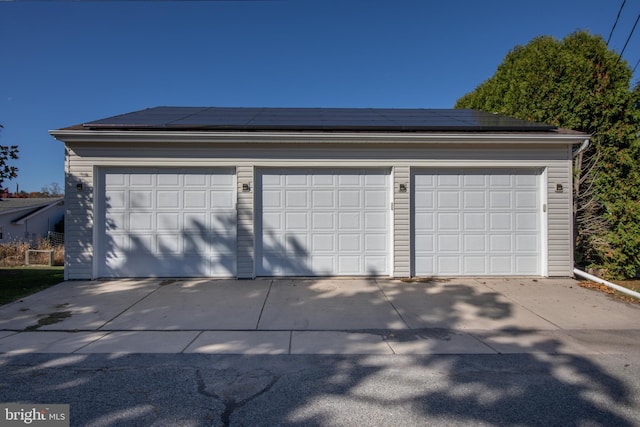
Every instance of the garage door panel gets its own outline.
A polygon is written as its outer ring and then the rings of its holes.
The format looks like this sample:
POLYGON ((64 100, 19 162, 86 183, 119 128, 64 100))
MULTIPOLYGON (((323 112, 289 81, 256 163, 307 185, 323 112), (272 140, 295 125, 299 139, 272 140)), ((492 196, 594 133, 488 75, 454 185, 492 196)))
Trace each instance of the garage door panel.
POLYGON ((515 181, 518 188, 526 188, 528 187, 534 189, 538 187, 537 175, 533 174, 522 174, 515 176, 515 181))
POLYGON ((339 230, 360 230, 361 224, 361 212, 340 212, 338 215, 338 226, 339 230))
POLYGON ((176 209, 180 208, 180 192, 175 190, 158 190, 157 193, 157 209, 176 209))
POLYGON ((510 192, 502 191, 491 191, 490 196, 490 209, 512 209, 512 205, 511 194, 510 192))
MULTIPOLYGON (((183 212, 183 230, 186 232, 202 230, 207 230, 207 218, 208 214, 205 212, 183 212)), ((225 224, 222 229, 226 228, 229 224, 225 224)))
POLYGON ((311 176, 311 180, 312 186, 322 186, 335 187, 337 178, 331 171, 327 171, 323 173, 317 173, 311 176))
POLYGON ((516 193, 516 197, 515 206, 516 209, 535 209, 537 205, 538 199, 538 194, 534 191, 530 191, 526 192, 521 190, 520 192, 516 193))
POLYGON ((219 275, 230 276, 235 274, 236 219, 235 206, 232 200, 235 190, 235 178, 232 169, 219 170, 137 169, 116 168, 103 170, 104 225, 101 229, 100 244, 101 265, 99 275, 103 277, 206 277, 219 275))
POLYGON ((150 191, 144 191, 136 190, 138 191, 131 190, 129 193, 129 206, 132 208, 145 209, 149 209, 153 208, 153 193, 150 191))
POLYGON ((153 228, 153 213, 129 213, 129 230, 133 232, 146 231, 151 231, 153 228))
POLYGON ((339 208, 348 208, 359 209, 362 207, 360 198, 361 194, 359 191, 349 190, 338 191, 338 195, 339 208))
POLYGON ((335 258, 330 255, 321 255, 315 254, 311 256, 311 270, 319 272, 326 272, 326 274, 331 274, 329 273, 336 270, 335 263, 335 258))
POLYGON ((463 259, 464 266, 464 270, 465 274, 474 275, 483 275, 487 273, 486 266, 486 260, 484 256, 464 256, 463 259))
POLYGON ((105 204, 110 207, 118 209, 124 209, 126 205, 126 192, 123 190, 115 190, 111 191, 107 191, 105 198, 105 204))
POLYGON ((512 256, 490 256, 489 261, 490 259, 490 274, 501 275, 509 274, 513 271, 512 262, 512 256))
POLYGON ((386 191, 365 191, 365 208, 385 208, 388 203, 388 196, 386 191))
POLYGON ((287 212, 285 215, 285 230, 308 230, 309 228, 308 213, 304 212, 287 212))
POLYGON ((312 228, 315 230, 332 231, 336 231, 336 222, 335 218, 336 216, 334 212, 313 212, 312 215, 312 228))
POLYGON ((532 230, 534 231, 538 229, 538 225, 537 220, 538 215, 532 212, 528 213, 524 213, 516 212, 515 215, 515 221, 516 231, 521 231, 532 230))
POLYGON ((155 254, 178 254, 182 253, 181 237, 178 235, 163 234, 157 236, 156 241, 156 247, 155 254))
POLYGON ((175 212, 173 213, 158 213, 156 219, 156 230, 161 231, 171 231, 175 232, 180 230, 182 222, 180 213, 175 212))
POLYGON ((489 213, 489 217, 490 229, 491 232, 496 231, 512 231, 512 213, 507 212, 505 213, 489 213))
POLYGON ((437 213, 437 230, 449 232, 450 231, 460 231, 460 218, 461 214, 457 212, 448 212, 444 213, 437 213))
POLYGON ((487 217, 486 213, 482 212, 464 212, 463 215, 463 226, 465 231, 484 231, 488 228, 486 227, 487 221, 487 217))
POLYGON ((292 256, 304 256, 310 253, 310 236, 306 233, 285 233, 285 252, 292 256))
POLYGON ((456 275, 460 274, 461 270, 460 265, 461 259, 457 256, 448 256, 444 255, 437 258, 437 270, 439 274, 444 275, 456 275))
POLYGON ((510 187, 511 185, 511 176, 510 174, 498 173, 491 173, 490 177, 489 178, 490 182, 490 186, 495 188, 502 187, 510 187))
POLYGON ((211 204, 216 207, 220 209, 232 209, 235 205, 235 193, 231 190, 215 190, 210 192, 211 200, 211 204))
POLYGON ((436 180, 437 186, 442 188, 451 187, 460 187, 460 177, 455 174, 439 174, 436 180))
POLYGON ((536 274, 538 270, 538 258, 535 256, 516 256, 516 264, 521 275, 522 274, 536 274))
POLYGON ((435 199, 435 191, 423 190, 415 193, 413 198, 415 207, 426 209, 433 209, 435 205, 434 201, 435 199))
POLYGON ((437 209, 460 209, 460 193, 451 191, 441 191, 437 193, 437 209))
POLYGON ((156 253, 155 235, 149 234, 137 234, 133 235, 125 236, 126 240, 126 245, 121 248, 123 252, 122 253, 128 254, 135 253, 136 255, 145 253, 152 254, 156 253))
POLYGON ((184 175, 184 188, 204 187, 208 187, 207 182, 207 175, 198 173, 189 173, 184 175))
POLYGON ((205 209, 208 204, 207 194, 206 190, 187 190, 183 192, 184 206, 185 209, 205 209))
POLYGON ((359 172, 343 172, 338 174, 338 186, 341 187, 358 187, 358 188, 362 187, 362 177, 359 172))
POLYGON ((536 253, 540 244, 538 236, 526 235, 517 235, 515 240, 516 242, 516 252, 522 253, 527 252, 536 253))
POLYGON ((487 176, 482 174, 468 173, 463 176, 463 184, 464 188, 483 187, 487 186, 487 176))
POLYGON ((471 253, 475 252, 484 253, 487 251, 486 236, 484 235, 463 235, 463 251, 466 253, 471 253))
POLYGON ((267 234, 273 232, 277 230, 279 232, 284 229, 282 223, 283 217, 283 213, 279 212, 264 212, 262 216, 262 223, 263 229, 267 231, 267 234))
MULTIPOLYGON (((312 234, 312 240, 311 253, 320 253, 325 252, 332 253, 336 251, 336 236, 333 234, 312 234)), ((339 243, 342 245, 342 241, 339 243)), ((340 248, 342 251, 342 247, 340 248)))
POLYGON ((434 241, 435 237, 433 234, 429 236, 420 236, 420 238, 416 240, 414 244, 416 253, 429 252, 435 252, 435 245, 434 241))
POLYGON ((389 261, 387 256, 381 256, 365 256, 364 263, 364 268, 367 275, 380 275, 386 273, 385 267, 389 261))
MULTIPOLYGON (((389 235, 390 216, 389 212, 390 200, 388 172, 380 170, 299 169, 259 170, 256 189, 259 193, 257 211, 257 275, 367 275, 366 251, 375 251, 374 256, 386 258, 390 246, 389 235), (294 251, 288 242, 279 248, 275 242, 279 237, 293 233, 297 236, 294 251)), ((383 273, 388 271, 385 263, 383 273)))
POLYGON ((508 235, 489 235, 490 243, 489 252, 493 253, 498 252, 512 252, 512 235, 508 235))
POLYGON ((386 234, 368 234, 364 236, 365 247, 364 245, 365 253, 376 253, 374 252, 382 253, 386 253, 387 247, 387 238, 386 234))
POLYGON ((486 195, 484 191, 463 191, 463 205, 464 209, 480 209, 484 210, 486 207, 486 195))
POLYGON ((412 172, 412 219, 414 274, 449 275, 498 274, 506 275, 525 274, 541 274, 541 242, 540 175, 530 170, 425 170, 412 172))
POLYGON ((284 206, 282 202, 282 197, 281 191, 264 191, 262 201, 264 207, 271 208, 281 208, 284 206))
POLYGON ((309 177, 305 173, 301 172, 299 173, 289 174, 284 177, 284 182, 286 187, 293 187, 300 186, 305 187, 309 185, 309 177))
POLYGON ((176 187, 180 186, 180 175, 176 174, 161 174, 157 176, 157 183, 158 187, 176 187))
POLYGON ((130 175, 129 184, 130 187, 139 187, 137 186, 148 187, 153 184, 153 174, 138 173, 140 174, 130 175))
POLYGON ((435 272, 435 256, 415 256, 415 267, 419 274, 424 275, 433 275, 435 272))
POLYGON ((383 231, 387 229, 387 214, 384 212, 365 212, 364 217, 365 230, 378 230, 383 231))
POLYGON ((323 190, 317 191, 312 191, 312 207, 315 209, 332 209, 336 207, 335 199, 335 195, 333 191, 323 190))
POLYGON ((420 231, 433 231, 435 223, 435 213, 431 212, 432 213, 415 213, 414 218, 414 224, 415 230, 420 231))
POLYGON ((358 253, 362 251, 361 238, 361 234, 342 234, 338 236, 339 245, 338 250, 339 248, 340 253, 357 252, 358 253))
POLYGON ((461 249, 460 240, 461 236, 457 234, 449 235, 443 234, 437 235, 437 252, 459 252, 461 249))
MULTIPOLYGON (((231 231, 235 237, 236 220, 235 215, 235 211, 231 210, 221 210, 221 212, 209 214, 209 222, 191 223, 202 229, 209 230, 212 232, 225 234, 231 231)), ((200 215, 205 214, 207 213, 200 213, 200 215)))
POLYGON ((305 209, 309 207, 308 199, 308 195, 306 191, 296 190, 290 190, 285 192, 286 208, 303 208, 305 209))

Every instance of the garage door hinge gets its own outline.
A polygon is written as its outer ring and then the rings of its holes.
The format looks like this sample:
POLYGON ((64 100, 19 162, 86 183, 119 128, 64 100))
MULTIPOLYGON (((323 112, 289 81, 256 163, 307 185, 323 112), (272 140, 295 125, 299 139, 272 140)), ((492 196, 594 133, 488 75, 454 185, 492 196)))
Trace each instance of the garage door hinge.
POLYGON ((543 204, 543 212, 546 212, 547 210, 547 204, 543 204))
POLYGON ((394 204, 392 201, 390 205, 391 211, 395 210, 394 209, 394 204))

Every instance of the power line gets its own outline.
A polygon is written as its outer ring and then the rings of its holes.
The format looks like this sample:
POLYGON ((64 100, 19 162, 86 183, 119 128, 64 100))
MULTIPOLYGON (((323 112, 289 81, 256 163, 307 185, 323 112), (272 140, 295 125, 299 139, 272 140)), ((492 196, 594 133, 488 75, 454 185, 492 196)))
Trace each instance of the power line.
POLYGON ((615 28, 619 20, 621 13, 626 2, 626 0, 623 0, 622 4, 618 12, 617 16, 610 32, 609 36, 607 40, 607 48, 615 28))
POLYGON ((637 25, 640 19, 640 13, 639 13, 628 37, 620 54, 620 56, 621 58, 628 44, 631 37, 634 32, 637 25))

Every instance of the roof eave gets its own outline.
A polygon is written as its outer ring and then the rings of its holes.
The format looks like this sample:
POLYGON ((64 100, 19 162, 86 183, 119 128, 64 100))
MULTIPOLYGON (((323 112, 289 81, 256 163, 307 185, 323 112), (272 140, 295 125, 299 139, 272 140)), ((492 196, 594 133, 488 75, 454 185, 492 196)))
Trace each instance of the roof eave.
POLYGON ((573 133, 566 133, 554 131, 546 132, 339 132, 325 132, 241 131, 168 131, 156 130, 142 131, 120 130, 79 130, 61 129, 48 131, 53 137, 66 143, 99 142, 147 142, 162 143, 166 142, 213 143, 285 143, 289 142, 302 143, 488 143, 511 143, 515 141, 545 143, 577 144, 589 139, 590 135, 577 132, 573 133))

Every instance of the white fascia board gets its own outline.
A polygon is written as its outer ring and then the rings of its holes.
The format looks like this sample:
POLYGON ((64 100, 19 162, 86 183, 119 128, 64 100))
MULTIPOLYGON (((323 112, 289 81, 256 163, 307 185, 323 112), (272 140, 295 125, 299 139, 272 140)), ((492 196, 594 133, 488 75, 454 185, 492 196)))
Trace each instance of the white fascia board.
POLYGON ((549 144, 579 144, 590 137, 586 135, 527 133, 493 133, 489 132, 473 133, 418 133, 332 132, 250 132, 156 131, 103 131, 81 130, 53 130, 48 132, 57 139, 66 143, 83 142, 148 142, 153 143, 174 142, 203 143, 357 143, 448 143, 502 143, 525 142, 549 144))

